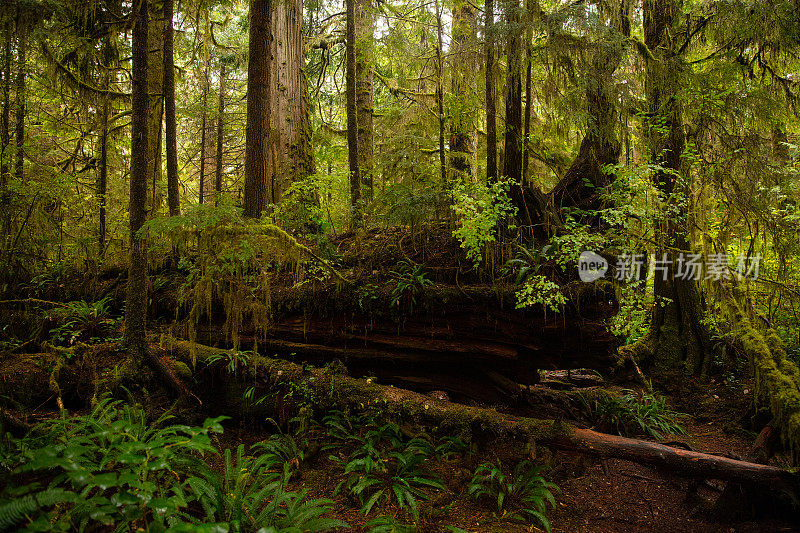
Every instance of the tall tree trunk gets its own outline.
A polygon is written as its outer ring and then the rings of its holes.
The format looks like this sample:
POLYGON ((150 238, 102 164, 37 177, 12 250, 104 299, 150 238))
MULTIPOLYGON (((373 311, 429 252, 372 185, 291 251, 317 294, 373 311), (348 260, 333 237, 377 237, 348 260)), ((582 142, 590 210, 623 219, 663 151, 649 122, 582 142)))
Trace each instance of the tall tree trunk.
POLYGON ((133 29, 132 42, 132 120, 130 199, 129 209, 130 239, 130 251, 125 318, 125 341, 133 360, 140 364, 144 362, 147 356, 146 324, 147 302, 147 287, 146 270, 147 266, 146 247, 144 240, 139 233, 146 220, 147 185, 149 168, 148 152, 148 115, 150 108, 148 93, 148 33, 149 27, 148 0, 138 0, 138 6, 134 2, 134 8, 137 14, 133 29))
POLYGON ((683 367, 689 373, 705 372, 708 335, 702 323, 702 309, 697 283, 692 279, 675 278, 676 250, 690 251, 688 219, 667 214, 677 210, 675 195, 690 199, 688 179, 679 184, 676 178, 684 170, 681 159, 685 144, 685 138, 680 108, 675 96, 679 90, 680 71, 684 68, 681 58, 675 53, 680 43, 673 42, 674 26, 681 18, 675 0, 645 0, 643 9, 645 43, 655 56, 647 62, 645 86, 649 115, 653 119, 658 119, 664 127, 648 127, 646 136, 652 164, 661 165, 665 170, 654 172, 652 180, 667 205, 661 218, 656 225, 656 238, 660 246, 659 260, 665 256, 670 267, 666 277, 657 272, 654 281, 655 300, 649 339, 655 364, 672 368, 683 367))
POLYGON ((522 160, 522 184, 527 183, 529 178, 529 146, 530 126, 532 111, 532 42, 533 33, 532 28, 532 13, 530 8, 531 0, 525 0, 526 11, 525 16, 527 21, 525 35, 525 47, 526 51, 525 60, 526 67, 525 88, 525 103, 524 122, 522 160))
POLYGON ((161 3, 150 2, 150 16, 148 38, 148 72, 149 118, 148 128, 149 132, 148 159, 149 163, 148 180, 152 189, 149 208, 149 216, 155 216, 162 204, 161 184, 163 179, 162 162, 162 125, 164 113, 163 83, 164 71, 164 11, 161 3))
POLYGON ((216 160, 215 165, 215 183, 214 187, 215 195, 215 205, 219 205, 221 199, 223 168, 224 129, 225 99, 225 78, 226 74, 224 61, 220 60, 219 85, 218 105, 217 116, 216 160))
POLYGON ((486 93, 487 147, 487 179, 491 182, 496 181, 498 176, 497 155, 496 112, 494 73, 494 0, 485 0, 485 18, 484 35, 486 59, 485 76, 486 93))
POLYGON ((456 0, 453 10, 452 34, 450 50, 451 64, 451 104, 450 115, 452 116, 450 128, 450 165, 456 175, 460 175, 462 179, 475 180, 475 163, 477 139, 477 65, 474 47, 476 40, 476 7, 468 0, 456 0))
POLYGON ((439 131, 439 149, 440 171, 441 186, 443 191, 447 188, 447 167, 445 149, 445 121, 443 95, 443 50, 442 27, 442 19, 439 0, 434 0, 437 25, 437 45, 436 52, 437 62, 436 66, 437 78, 436 94, 439 131))
MULTIPOLYGON (((102 260, 105 252, 106 228, 107 190, 108 160, 108 135, 109 131, 108 124, 110 109, 110 103, 108 95, 104 95, 103 100, 101 123, 100 151, 99 172, 97 187, 97 192, 99 217, 98 238, 99 256, 102 260)), ((106 72, 105 85, 107 91, 110 87, 109 74, 106 72)))
POLYGON ((270 36, 270 18, 271 0, 250 0, 250 20, 248 58, 247 109, 245 163, 244 216, 257 219, 267 207, 267 134, 269 130, 269 85, 272 79, 269 72, 270 36))
POLYGON ((599 44, 593 52, 591 66, 587 73, 588 78, 586 86, 587 115, 586 134, 581 142, 577 156, 562 178, 551 192, 552 202, 557 211, 554 215, 558 217, 562 208, 575 207, 585 210, 593 210, 601 207, 600 191, 611 183, 615 176, 604 172, 604 165, 617 165, 621 148, 617 135, 618 109, 614 87, 613 75, 622 60, 622 50, 620 46, 599 44))
POLYGON ((346 99, 348 157, 350 177, 351 226, 355 228, 362 226, 360 171, 358 157, 358 129, 357 116, 356 81, 355 24, 355 0, 345 0, 346 8, 346 99))
POLYGON ((11 93, 12 57, 11 53, 12 47, 12 34, 10 21, 6 21, 4 29, 3 68, 3 99, 2 116, 0 119, 0 142, 2 145, 0 149, 0 184, 5 185, 8 179, 9 168, 7 159, 10 145, 10 125, 11 93))
MULTIPOLYGON (((270 203, 279 203, 291 183, 302 180, 315 172, 311 140, 311 126, 309 113, 307 80, 305 74, 304 53, 302 29, 302 0, 285 0, 271 4, 271 54, 273 59, 270 68, 272 78, 271 85, 269 145, 268 144, 269 165, 268 178, 270 203)), ((315 197, 302 200, 310 202, 317 201, 315 197)))
POLYGON ((373 70, 374 52, 373 39, 375 27, 375 22, 371 0, 355 0, 356 64, 356 82, 358 137, 358 154, 362 188, 361 195, 364 202, 369 204, 373 197, 374 142, 373 109, 373 70))
POLYGON ((167 178, 167 193, 168 207, 170 216, 176 216, 180 214, 180 199, 178 173, 177 136, 174 67, 174 34, 173 30, 174 0, 164 0, 164 32, 163 41, 164 45, 163 62, 163 88, 165 112, 166 164, 167 178))
POLYGON ((203 205, 206 189, 206 180, 205 182, 206 173, 207 117, 207 100, 209 84, 208 75, 208 67, 206 64, 202 84, 202 107, 201 130, 199 161, 199 185, 198 200, 199 204, 203 205))
POLYGON ((519 0, 506 0, 506 21, 509 27, 509 33, 507 49, 507 71, 505 101, 505 123, 504 176, 509 179, 515 185, 522 185, 522 100, 521 77, 521 38, 520 9, 519 0))
POLYGON ((26 98, 26 63, 27 41, 27 29, 18 16, 17 23, 18 45, 18 67, 16 85, 16 111, 15 140, 16 146, 15 177, 18 182, 24 182, 24 152, 25 130, 26 98))

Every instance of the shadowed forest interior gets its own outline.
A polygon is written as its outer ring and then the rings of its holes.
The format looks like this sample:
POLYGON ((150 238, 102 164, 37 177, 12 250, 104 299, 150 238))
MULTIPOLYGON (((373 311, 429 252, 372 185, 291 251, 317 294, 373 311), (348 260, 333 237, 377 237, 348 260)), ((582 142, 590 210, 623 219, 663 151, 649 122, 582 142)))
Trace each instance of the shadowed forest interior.
POLYGON ((800 266, 800 140, 800 0, 326 0, 0 0, 0 531, 305 532, 497 532, 796 531, 800 522, 800 266))

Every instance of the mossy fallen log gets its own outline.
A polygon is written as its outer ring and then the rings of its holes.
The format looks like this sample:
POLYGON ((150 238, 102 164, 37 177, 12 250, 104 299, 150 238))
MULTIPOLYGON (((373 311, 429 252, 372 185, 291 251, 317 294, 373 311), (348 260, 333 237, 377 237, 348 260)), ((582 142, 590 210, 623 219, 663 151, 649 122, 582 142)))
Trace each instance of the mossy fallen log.
MULTIPOLYGON (((797 475, 781 468, 742 461, 720 456, 685 450, 647 441, 605 434, 586 429, 580 429, 556 420, 544 420, 503 414, 493 409, 473 407, 435 399, 419 393, 349 377, 326 368, 307 368, 281 359, 257 357, 252 360, 252 374, 247 377, 273 390, 304 390, 320 409, 363 409, 376 406, 391 416, 396 416, 406 422, 434 428, 444 434, 460 434, 483 441, 498 439, 523 443, 533 443, 578 453, 621 459, 665 469, 675 474, 699 478, 716 479, 759 486, 785 496, 796 504, 800 487, 797 475)), ((173 341, 166 347, 176 358, 188 361, 194 359, 201 368, 205 361, 218 359, 226 351, 182 341, 173 341)))

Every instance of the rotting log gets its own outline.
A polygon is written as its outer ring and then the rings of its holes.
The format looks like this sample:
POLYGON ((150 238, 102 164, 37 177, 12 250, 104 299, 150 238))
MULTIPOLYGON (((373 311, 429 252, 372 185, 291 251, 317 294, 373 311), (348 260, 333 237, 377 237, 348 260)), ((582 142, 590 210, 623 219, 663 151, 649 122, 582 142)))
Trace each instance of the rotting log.
MULTIPOLYGON (((800 486, 798 475, 777 467, 752 463, 720 456, 686 450, 648 441, 605 434, 587 429, 576 428, 562 422, 502 414, 495 410, 442 401, 411 391, 353 378, 324 369, 309 369, 281 359, 258 357, 254 361, 256 382, 273 391, 293 384, 296 389, 313 391, 317 408, 362 409, 375 405, 388 414, 448 434, 459 434, 483 441, 496 439, 538 444, 568 451, 608 458, 617 458, 664 469, 678 475, 756 485, 788 498, 793 503, 799 502, 800 486)), ((172 340, 166 348, 178 359, 199 363, 202 375, 203 361, 223 350, 172 340)))
MULTIPOLYGON (((398 375, 424 377, 448 367, 458 376, 475 373, 468 368, 486 367, 524 384, 538 383, 540 369, 585 368, 607 371, 617 365, 617 342, 608 330, 604 320, 614 312, 614 294, 604 289, 592 291, 582 286, 562 312, 545 314, 535 310, 514 310, 515 297, 512 289, 495 291, 487 287, 435 286, 419 296, 413 312, 407 309, 399 310, 388 301, 370 302, 376 309, 362 307, 355 292, 322 290, 307 294, 303 290, 277 291, 272 298, 273 316, 268 328, 261 330, 246 322, 237 335, 241 346, 249 348, 257 344, 261 353, 320 364, 339 358, 359 374, 388 376, 393 371, 398 375)), ((196 323, 196 341, 210 345, 231 345, 222 326, 223 314, 215 313, 213 319, 196 323)), ((479 374, 486 386, 493 386, 485 374, 479 374)))

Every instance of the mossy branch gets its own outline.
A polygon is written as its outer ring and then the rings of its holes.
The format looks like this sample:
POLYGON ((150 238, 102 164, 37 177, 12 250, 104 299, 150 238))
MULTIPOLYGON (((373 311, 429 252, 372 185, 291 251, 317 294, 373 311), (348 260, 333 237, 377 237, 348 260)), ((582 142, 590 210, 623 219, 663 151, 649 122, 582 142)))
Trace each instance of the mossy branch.
POLYGON ((339 280, 346 283, 353 283, 345 278, 327 261, 319 256, 306 246, 300 243, 291 235, 276 225, 272 224, 256 224, 258 225, 246 226, 251 234, 264 236, 273 238, 287 247, 295 250, 319 263, 335 277, 339 280))

